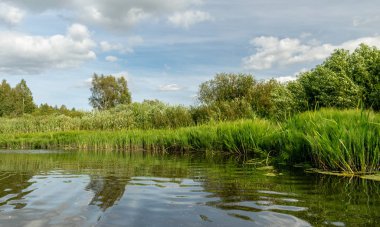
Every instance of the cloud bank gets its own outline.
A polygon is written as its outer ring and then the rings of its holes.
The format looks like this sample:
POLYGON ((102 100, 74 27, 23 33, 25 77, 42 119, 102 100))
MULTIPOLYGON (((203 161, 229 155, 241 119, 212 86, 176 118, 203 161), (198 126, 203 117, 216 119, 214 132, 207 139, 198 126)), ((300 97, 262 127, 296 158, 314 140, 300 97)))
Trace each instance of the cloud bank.
POLYGON ((64 35, 59 34, 47 37, 41 36, 35 36, 14 32, 9 32, 5 31, 0 32, 0 49, 2 50, 0 53, 0 73, 13 74, 34 74, 42 72, 48 69, 57 68, 62 68, 75 67, 88 60, 96 59, 96 53, 92 50, 97 44, 91 39, 89 30, 84 25, 78 24, 73 24, 67 29, 67 33, 64 35))
POLYGON ((299 63, 312 62, 322 60, 326 58, 336 49, 346 49, 352 51, 354 50, 362 43, 372 46, 380 47, 380 36, 364 37, 347 41, 337 45, 327 43, 325 44, 320 44, 314 40, 313 42, 303 43, 300 39, 286 38, 282 39, 270 36, 262 36, 252 39, 250 44, 255 47, 256 53, 250 56, 243 58, 243 64, 245 68, 255 70, 263 70, 278 66, 285 66, 299 63))

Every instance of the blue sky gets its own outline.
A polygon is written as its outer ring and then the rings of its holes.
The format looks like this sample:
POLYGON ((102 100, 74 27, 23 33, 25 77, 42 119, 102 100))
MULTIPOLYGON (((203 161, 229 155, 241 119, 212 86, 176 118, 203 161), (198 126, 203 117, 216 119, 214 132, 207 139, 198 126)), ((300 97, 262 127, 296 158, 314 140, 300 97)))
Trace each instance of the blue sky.
POLYGON ((189 105, 194 104, 199 84, 210 79, 216 74, 222 72, 251 73, 258 79, 276 78, 282 81, 293 79, 298 72, 309 69, 320 63, 336 48, 344 48, 353 51, 361 42, 380 47, 379 25, 380 21, 380 2, 376 0, 286 0, 147 0, 48 0, 14 0, 10 1, 0 0, 0 78, 5 79, 14 85, 24 78, 33 92, 36 103, 48 103, 52 105, 64 105, 81 109, 91 109, 88 103, 90 80, 93 73, 127 77, 133 101, 141 101, 145 99, 158 99, 168 103, 189 105))

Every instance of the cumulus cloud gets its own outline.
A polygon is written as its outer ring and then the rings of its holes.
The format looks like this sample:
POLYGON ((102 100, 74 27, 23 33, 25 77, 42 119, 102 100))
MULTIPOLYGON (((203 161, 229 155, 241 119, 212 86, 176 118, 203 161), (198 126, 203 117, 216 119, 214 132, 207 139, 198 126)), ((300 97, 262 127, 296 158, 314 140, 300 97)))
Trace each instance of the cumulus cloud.
POLYGON ((85 26, 78 24, 74 24, 68 28, 67 32, 64 36, 60 34, 46 37, 42 36, 35 36, 13 32, 0 32, 0 49, 2 50, 0 53, 0 72, 8 74, 16 73, 21 74, 28 74, 39 73, 45 70, 53 68, 60 68, 75 67, 88 60, 96 59, 96 55, 92 50, 97 44, 91 39, 90 34, 85 26))
POLYGON ((295 76, 281 76, 283 77, 278 77, 274 78, 275 80, 281 83, 284 83, 296 80, 298 78, 295 76))
POLYGON ((171 92, 172 91, 178 91, 183 89, 183 87, 177 84, 167 84, 159 86, 159 91, 171 92))
POLYGON ((256 53, 243 59, 243 64, 247 69, 262 70, 271 68, 275 66, 282 66, 300 63, 311 62, 325 59, 327 57, 336 49, 343 48, 352 51, 354 50, 362 43, 372 46, 380 47, 380 36, 369 37, 365 37, 347 41, 338 45, 328 44, 330 43, 322 44, 314 41, 312 42, 302 43, 301 40, 289 38, 280 39, 276 37, 269 37, 263 36, 252 39, 251 44, 256 48, 256 53))
POLYGON ((119 43, 111 43, 107 41, 104 41, 100 42, 100 47, 103 52, 117 51, 120 53, 130 53, 134 52, 134 47, 135 47, 142 44, 145 41, 139 36, 131 36, 133 37, 129 37, 126 42, 126 45, 123 45, 119 43))
POLYGON ((109 62, 114 62, 118 61, 118 58, 115 56, 106 56, 105 60, 109 62))
POLYGON ((168 17, 168 21, 175 26, 179 27, 188 28, 193 25, 199 23, 207 21, 212 20, 212 18, 210 14, 206 12, 198 11, 186 11, 184 12, 178 12, 168 17))
POLYGON ((111 29, 129 28, 140 22, 153 17, 155 18, 171 14, 175 12, 187 10, 190 7, 195 7, 202 4, 203 0, 178 0, 174 1, 170 0, 110 0, 106 1, 102 0, 80 0, 82 1, 72 0, 61 1, 57 0, 36 0, 32 1, 26 0, 13 0, 12 2, 32 11, 41 12, 49 10, 61 10, 63 9, 72 11, 75 18, 82 21, 104 26, 111 29))
POLYGON ((25 12, 22 10, 9 4, 0 2, 0 21, 2 21, 10 25, 15 25, 21 22, 24 16, 25 12))

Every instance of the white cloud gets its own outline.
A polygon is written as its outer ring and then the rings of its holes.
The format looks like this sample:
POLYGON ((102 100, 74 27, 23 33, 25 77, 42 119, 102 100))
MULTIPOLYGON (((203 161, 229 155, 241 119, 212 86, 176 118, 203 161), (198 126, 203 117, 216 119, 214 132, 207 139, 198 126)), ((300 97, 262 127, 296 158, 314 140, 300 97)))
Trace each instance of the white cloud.
POLYGON ((181 12, 177 12, 172 15, 168 17, 168 21, 175 26, 179 27, 188 28, 193 25, 199 23, 212 20, 212 18, 210 14, 206 12, 198 11, 192 11, 188 10, 190 11, 181 12))
POLYGON ((103 52, 117 51, 120 53, 130 53, 134 52, 134 47, 135 47, 142 44, 145 41, 139 36, 131 36, 133 37, 129 37, 126 42, 126 45, 123 45, 119 43, 112 43, 105 41, 100 42, 100 47, 103 52))
POLYGON ((25 12, 22 10, 9 4, 0 2, 0 21, 2 21, 10 25, 15 25, 21 22, 24 16, 25 12))
POLYGON ((12 2, 21 6, 26 9, 41 12, 49 10, 68 10, 74 12, 73 15, 74 19, 103 26, 110 29, 116 29, 120 32, 120 28, 128 29, 142 21, 152 18, 159 18, 180 11, 185 11, 191 7, 195 7, 202 4, 203 0, 127 0, 110 0, 106 1, 102 0, 68 0, 64 1, 56 0, 36 0, 32 1, 28 0, 13 0, 12 2))
POLYGON ((372 46, 380 47, 380 36, 366 37, 348 41, 338 45, 328 44, 321 44, 313 39, 313 42, 302 43, 301 40, 289 38, 280 39, 276 37, 267 37, 263 36, 252 39, 251 43, 256 49, 256 53, 243 59, 244 66, 248 69, 259 70, 268 69, 277 66, 282 66, 299 63, 311 62, 325 59, 327 57, 336 49, 343 48, 352 51, 362 43, 372 46))
POLYGON ((79 24, 73 24, 68 28, 68 32, 67 33, 70 38, 74 40, 79 41, 87 39, 90 37, 90 33, 87 28, 86 26, 79 24))
POLYGON ((118 61, 118 58, 114 56, 106 56, 105 60, 109 62, 114 62, 118 61))
POLYGON ((298 78, 295 76, 281 76, 283 77, 278 77, 274 78, 275 80, 281 83, 284 83, 296 80, 298 78))
POLYGON ((124 48, 122 44, 112 44, 106 41, 102 41, 101 43, 100 41, 100 47, 103 52, 107 52, 116 50, 117 51, 122 51, 124 48))
POLYGON ((159 90, 162 91, 178 91, 183 89, 183 87, 177 84, 167 84, 159 86, 159 90))
POLYGON ((0 53, 0 73, 13 74, 13 73, 24 74, 28 74, 39 73, 48 69, 55 68, 60 68, 75 67, 88 60, 96 59, 96 55, 92 50, 97 44, 90 38, 90 34, 85 26, 79 24, 75 24, 69 27, 66 35, 55 35, 46 37, 42 36, 35 36, 12 32, 0 32, 0 49, 2 50, 0 53))

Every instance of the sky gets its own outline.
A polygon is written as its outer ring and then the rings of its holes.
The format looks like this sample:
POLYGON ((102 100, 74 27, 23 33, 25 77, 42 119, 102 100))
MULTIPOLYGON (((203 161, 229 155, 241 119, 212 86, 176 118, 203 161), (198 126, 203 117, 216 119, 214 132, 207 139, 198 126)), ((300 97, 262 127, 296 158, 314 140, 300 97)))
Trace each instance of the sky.
POLYGON ((133 101, 140 102, 146 99, 158 99, 171 104, 195 105, 199 85, 203 82, 211 79, 218 73, 248 73, 260 80, 275 78, 280 81, 293 80, 299 72, 311 69, 320 63, 336 49, 343 48, 352 51, 362 42, 380 48, 380 1, 376 0, 233 0, 64 0, 0 0, 0 79, 5 79, 13 86, 24 78, 32 91, 36 104, 64 105, 84 110, 91 109, 88 100, 90 96, 91 77, 94 73, 126 77, 133 101))

